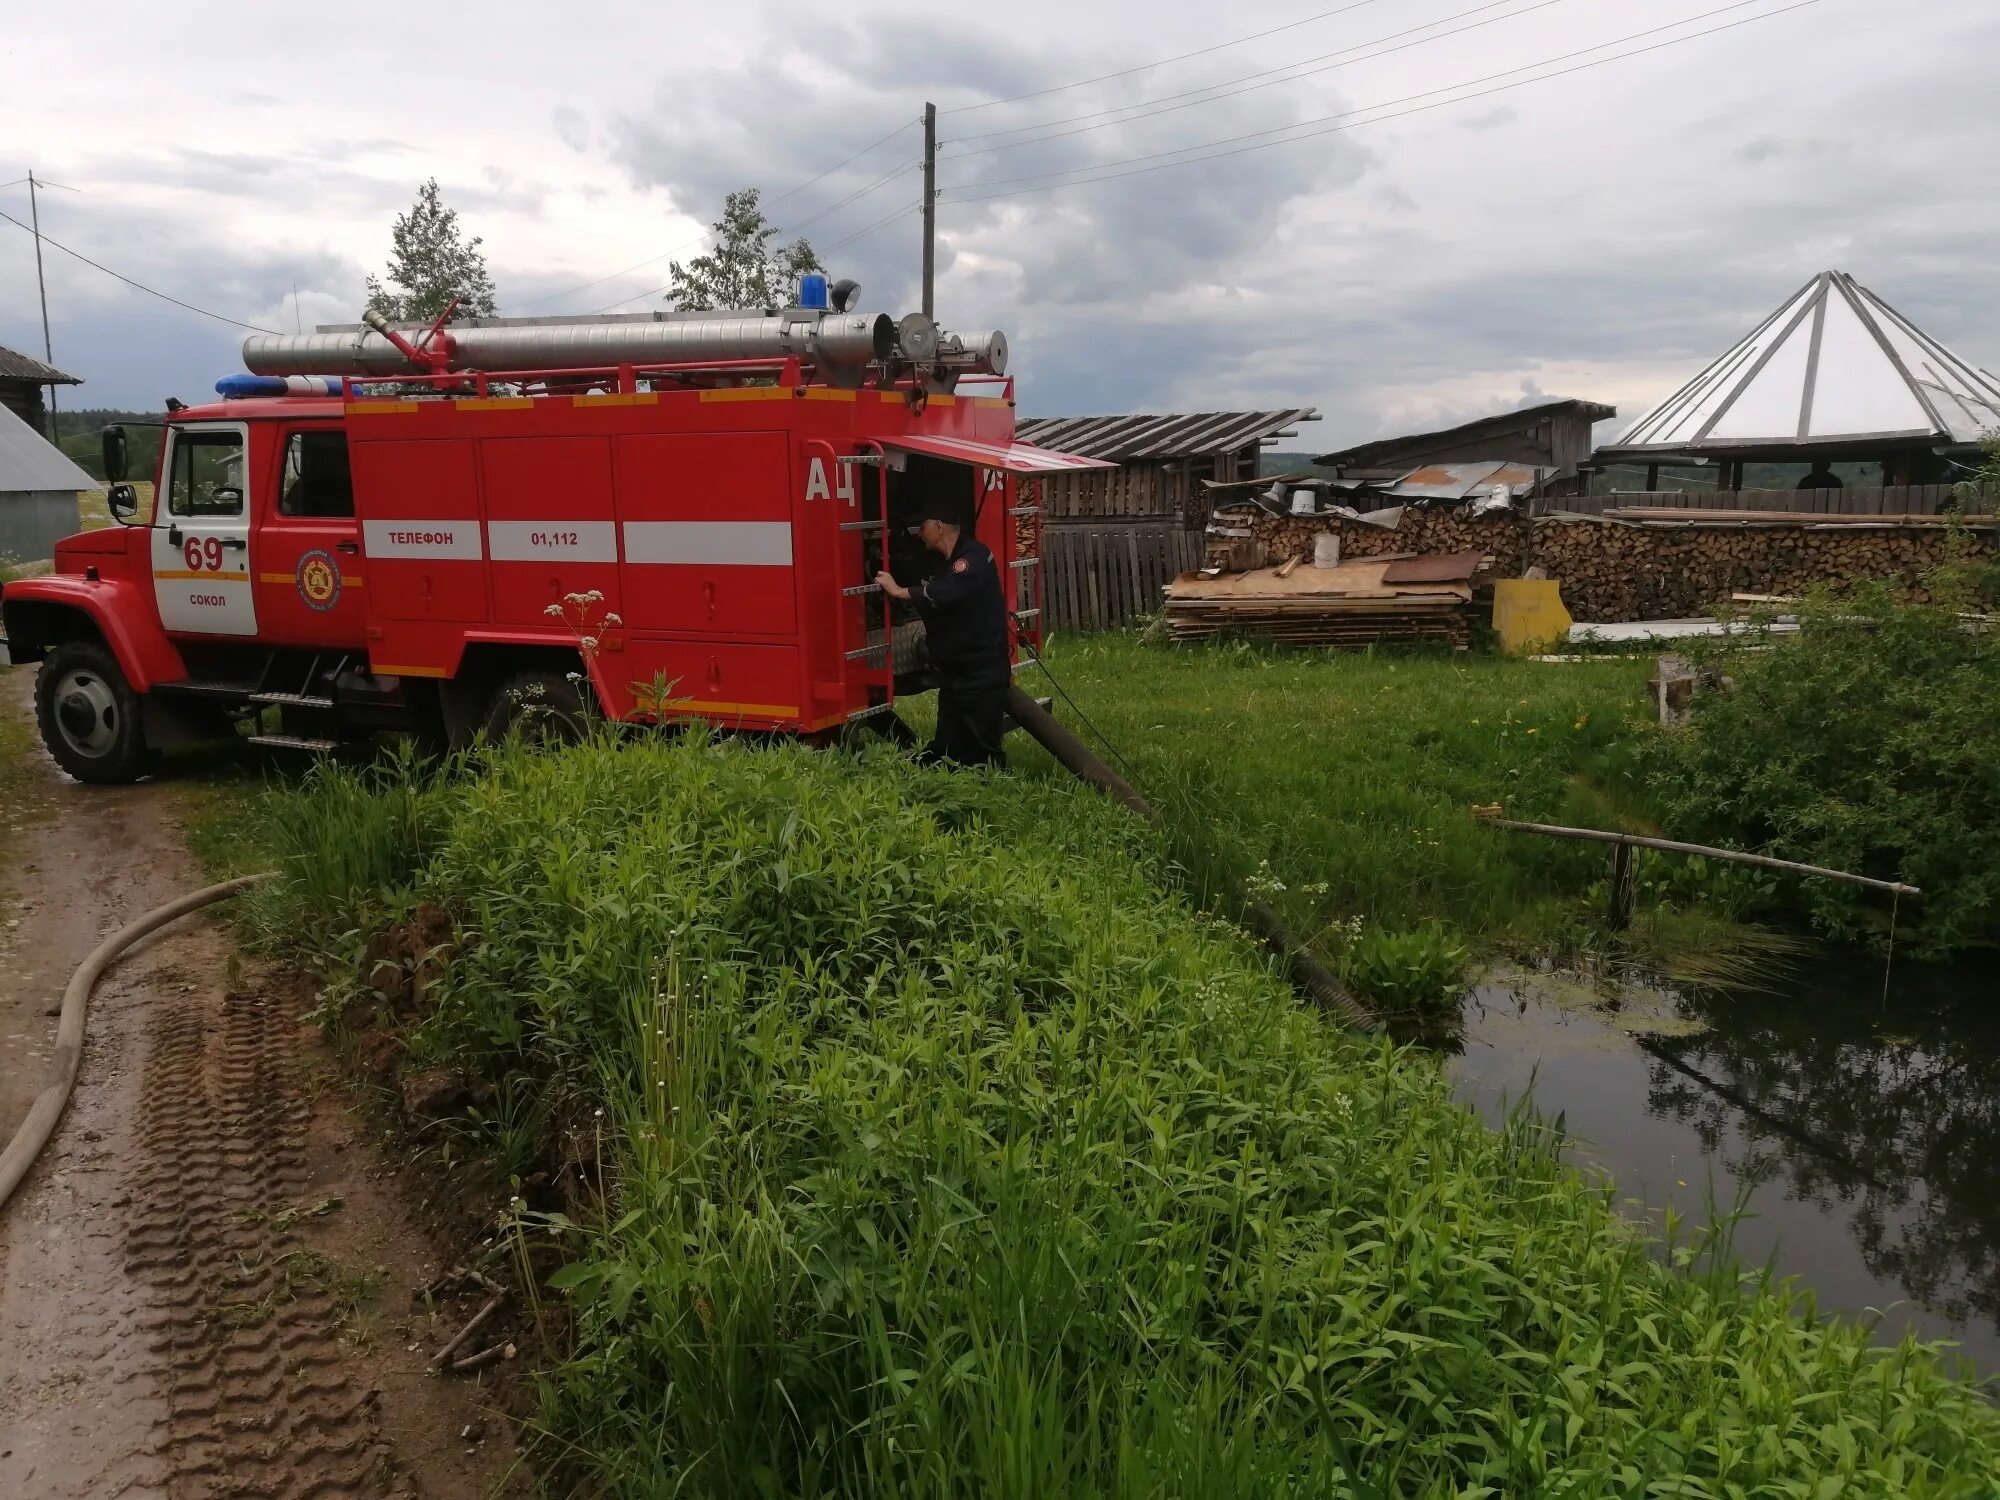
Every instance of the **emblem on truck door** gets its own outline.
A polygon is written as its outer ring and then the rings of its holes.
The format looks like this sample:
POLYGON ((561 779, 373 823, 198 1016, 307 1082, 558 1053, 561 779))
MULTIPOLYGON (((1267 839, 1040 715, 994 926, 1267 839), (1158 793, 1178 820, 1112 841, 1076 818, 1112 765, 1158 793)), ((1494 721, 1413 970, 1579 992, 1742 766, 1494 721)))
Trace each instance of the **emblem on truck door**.
POLYGON ((313 549, 304 553, 299 560, 295 574, 297 591, 308 608, 318 612, 328 611, 337 604, 342 590, 342 580, 336 560, 325 550, 313 549))

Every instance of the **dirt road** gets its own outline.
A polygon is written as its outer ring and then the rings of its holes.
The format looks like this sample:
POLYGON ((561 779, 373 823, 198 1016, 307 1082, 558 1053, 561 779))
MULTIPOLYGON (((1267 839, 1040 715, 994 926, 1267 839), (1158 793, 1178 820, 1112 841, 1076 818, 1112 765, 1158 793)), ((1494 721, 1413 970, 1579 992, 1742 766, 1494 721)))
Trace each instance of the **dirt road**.
MULTIPOLYGON (((223 928, 195 920, 166 930, 114 969, 93 1002, 79 1084, 55 1140, 0 1218, 0 1495, 55 1500, 124 1496, 479 1496, 507 1490, 513 1454, 480 1384, 428 1374, 427 1357, 467 1316, 463 1302, 431 1309, 418 1295, 447 1262, 422 1232, 393 1162, 379 1155, 291 992, 237 961, 223 928)), ((0 842, 0 1142, 10 1137, 45 1071, 56 1023, 52 1010, 73 964, 108 930, 207 879, 187 855, 173 783, 109 790, 74 787, 36 752, 32 774, 1 778, 0 842)), ((0 714, 16 719, 29 708, 29 672, 0 668, 0 714)))

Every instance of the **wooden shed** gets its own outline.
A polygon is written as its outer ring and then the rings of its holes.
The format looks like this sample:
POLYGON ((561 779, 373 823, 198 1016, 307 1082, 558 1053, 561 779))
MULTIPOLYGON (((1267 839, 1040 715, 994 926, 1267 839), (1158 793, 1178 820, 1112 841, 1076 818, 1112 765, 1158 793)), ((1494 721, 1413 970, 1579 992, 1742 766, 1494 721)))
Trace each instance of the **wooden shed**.
POLYGON ((1116 469, 1082 471, 1044 481, 1044 513, 1055 522, 1081 519, 1193 517, 1201 498, 1199 481, 1255 478, 1262 449, 1295 433, 1298 424, 1320 420, 1316 408, 1261 411, 1029 418, 1020 420, 1016 428, 1021 441, 1118 464, 1116 469))
POLYGON ((44 387, 81 384, 80 380, 38 360, 0 345, 0 407, 11 411, 36 432, 45 434, 49 431, 44 387))
POLYGON ((1048 625, 1057 629, 1109 629, 1160 609, 1165 584, 1200 561, 1206 500, 1200 481, 1256 477, 1261 450, 1320 416, 1313 407, 1262 411, 1026 418, 1016 424, 1022 441, 1116 463, 1116 468, 1047 476, 1040 480, 1043 521, 1040 537, 1042 603, 1048 625))
POLYGON ((1578 399, 1556 399, 1443 429, 1371 441, 1315 458, 1317 466, 1337 469, 1343 478, 1394 480, 1420 466, 1490 459, 1556 470, 1558 482, 1573 480, 1592 453, 1592 424, 1616 416, 1614 406, 1578 399))

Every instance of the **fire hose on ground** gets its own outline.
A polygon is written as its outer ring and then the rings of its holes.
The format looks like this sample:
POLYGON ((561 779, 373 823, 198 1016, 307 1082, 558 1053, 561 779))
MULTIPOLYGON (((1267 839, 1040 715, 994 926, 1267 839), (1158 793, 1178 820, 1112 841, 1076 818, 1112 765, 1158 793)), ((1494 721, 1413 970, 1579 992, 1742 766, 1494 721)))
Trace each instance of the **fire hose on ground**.
MULTIPOLYGON (((1243 922, 1284 965, 1289 979, 1297 989, 1357 1030, 1378 1031, 1381 1024, 1306 947, 1266 903, 1245 897, 1240 911, 1243 922)), ((1163 826, 1161 816, 1136 789, 1093 754, 1080 738, 1065 727, 1016 683, 1009 689, 1007 712, 1018 726, 1041 745, 1071 774, 1117 801, 1155 827, 1163 826)))
POLYGON ((52 1136, 73 1090, 81 1061, 87 1009, 94 988, 112 964, 141 939, 185 915, 221 901, 272 877, 272 871, 235 878, 200 889, 144 914, 101 941, 74 971, 63 996, 50 1076, 0 1157, 0 1210, 4 1208, 52 1136))

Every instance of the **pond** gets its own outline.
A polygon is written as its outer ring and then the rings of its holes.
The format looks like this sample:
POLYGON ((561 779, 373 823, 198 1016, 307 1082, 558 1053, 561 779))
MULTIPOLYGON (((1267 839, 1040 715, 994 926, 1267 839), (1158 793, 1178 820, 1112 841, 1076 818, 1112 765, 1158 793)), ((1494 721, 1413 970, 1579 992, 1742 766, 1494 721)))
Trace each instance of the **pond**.
POLYGON ((1733 1238, 1738 1259, 1794 1277, 1824 1311, 1881 1316, 1880 1336, 1953 1340, 1961 1360, 1988 1377, 2000 1373, 2000 1005, 2000 981, 1989 958, 1941 971, 1898 962, 1885 983, 1881 962, 1850 957, 1809 959, 1763 990, 1703 992, 1644 985, 1605 990, 1542 974, 1498 973, 1470 994, 1449 1071, 1462 1098, 1492 1120, 1532 1090, 1533 1106, 1544 1119, 1562 1118, 1575 1162, 1607 1172, 1621 1198, 1658 1225, 1669 1207, 1699 1225, 1741 1200, 1746 1209, 1733 1238))

